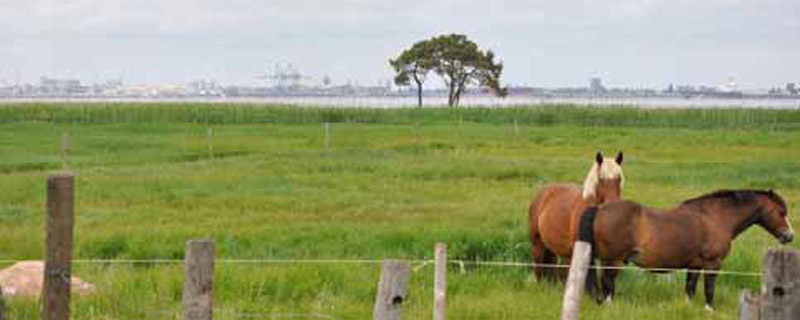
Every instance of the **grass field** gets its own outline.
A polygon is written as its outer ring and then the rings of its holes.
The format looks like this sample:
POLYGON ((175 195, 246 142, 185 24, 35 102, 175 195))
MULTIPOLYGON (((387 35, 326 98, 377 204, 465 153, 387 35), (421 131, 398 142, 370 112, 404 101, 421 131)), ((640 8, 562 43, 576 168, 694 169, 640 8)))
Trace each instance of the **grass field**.
MULTIPOLYGON (((559 106, 509 109, 468 108, 456 113, 446 109, 414 110, 339 109, 203 105, 0 105, 0 259, 39 259, 43 256, 45 178, 66 166, 76 174, 76 259, 182 259, 185 239, 200 237, 214 239, 218 258, 265 259, 431 259, 435 242, 448 242, 450 259, 529 262, 526 209, 533 193, 544 183, 559 181, 581 182, 597 150, 626 152, 624 197, 657 207, 668 207, 693 196, 723 188, 773 188, 786 199, 792 216, 800 201, 800 110, 648 110, 559 106), (330 120, 330 148, 325 148, 323 124, 330 120), (66 134, 69 145, 68 157, 62 158, 61 144, 66 134)), ((380 267, 376 264, 230 264, 217 264, 215 279, 215 319, 279 319, 319 313, 338 319, 369 319, 380 267)), ((73 299, 73 319, 179 319, 183 276, 181 264, 75 264, 73 273, 98 285, 98 295, 73 299)), ((534 281, 526 268, 467 266, 463 273, 457 265, 449 269, 448 316, 452 319, 553 319, 559 315, 563 286, 534 281)), ((717 312, 711 315, 702 309, 702 293, 688 304, 683 297, 683 274, 667 277, 626 271, 618 285, 619 296, 613 305, 600 307, 586 301, 582 313, 589 319, 734 319, 741 289, 758 290, 759 278, 720 276, 717 287, 717 312)), ((779 244, 760 228, 752 228, 734 243, 734 248, 723 269, 758 272, 764 251, 779 244)), ((433 266, 415 266, 406 313, 409 319, 431 318, 433 266)), ((10 319, 38 319, 38 305, 35 301, 13 298, 9 303, 10 319)))

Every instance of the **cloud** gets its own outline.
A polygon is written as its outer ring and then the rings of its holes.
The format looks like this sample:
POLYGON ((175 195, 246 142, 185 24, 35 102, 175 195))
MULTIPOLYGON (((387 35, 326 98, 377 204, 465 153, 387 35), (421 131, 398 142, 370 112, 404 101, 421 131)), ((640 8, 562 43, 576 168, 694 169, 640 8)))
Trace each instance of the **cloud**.
POLYGON ((375 79, 392 77, 385 61, 410 43, 441 33, 466 33, 483 47, 493 49, 505 63, 508 82, 555 85, 580 84, 595 71, 623 84, 644 81, 655 85, 676 79, 689 83, 727 77, 732 72, 764 85, 785 80, 800 72, 798 64, 787 58, 800 53, 800 42, 790 40, 800 32, 800 2, 771 0, 754 1, 716 0, 627 0, 611 1, 567 0, 561 1, 527 0, 486 1, 482 0, 411 0, 401 1, 349 0, 327 1, 301 0, 194 0, 72 0, 0 1, 0 38, 6 48, 0 50, 0 69, 23 68, 31 77, 57 70, 74 70, 79 74, 105 74, 109 70, 124 70, 130 74, 177 81, 205 74, 226 76, 229 81, 248 82, 254 70, 277 61, 290 62, 316 75, 328 73, 372 83, 375 79))

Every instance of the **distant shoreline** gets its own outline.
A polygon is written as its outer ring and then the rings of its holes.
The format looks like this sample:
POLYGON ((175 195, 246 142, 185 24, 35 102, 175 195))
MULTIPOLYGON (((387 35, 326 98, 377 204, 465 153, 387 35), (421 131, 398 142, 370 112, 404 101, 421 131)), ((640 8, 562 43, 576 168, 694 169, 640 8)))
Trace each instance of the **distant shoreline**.
MULTIPOLYGON (((756 108, 779 109, 800 109, 800 97, 772 98, 740 98, 696 97, 689 98, 673 97, 552 97, 518 96, 502 98, 483 96, 469 96, 462 98, 461 105, 467 107, 504 107, 566 104, 584 106, 618 106, 648 108, 756 108)), ((416 97, 365 97, 273 96, 269 97, 6 97, 0 98, 0 104, 35 103, 221 103, 244 104, 285 104, 302 106, 382 108, 416 107, 416 97)), ((439 107, 446 106, 446 97, 426 97, 424 101, 424 107, 439 107)))

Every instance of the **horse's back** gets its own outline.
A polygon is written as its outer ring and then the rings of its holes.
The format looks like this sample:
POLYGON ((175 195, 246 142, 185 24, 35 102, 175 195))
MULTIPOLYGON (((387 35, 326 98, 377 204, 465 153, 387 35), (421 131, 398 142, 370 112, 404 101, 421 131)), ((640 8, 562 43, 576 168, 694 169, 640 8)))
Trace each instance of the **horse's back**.
POLYGON ((552 183, 542 186, 534 197, 529 209, 530 216, 532 219, 547 209, 554 204, 570 204, 575 201, 581 200, 582 192, 579 185, 566 183, 552 183))
POLYGON ((551 183, 543 186, 539 189, 534 200, 535 201, 543 198, 547 198, 555 196, 582 196, 582 191, 581 186, 571 183, 551 183))

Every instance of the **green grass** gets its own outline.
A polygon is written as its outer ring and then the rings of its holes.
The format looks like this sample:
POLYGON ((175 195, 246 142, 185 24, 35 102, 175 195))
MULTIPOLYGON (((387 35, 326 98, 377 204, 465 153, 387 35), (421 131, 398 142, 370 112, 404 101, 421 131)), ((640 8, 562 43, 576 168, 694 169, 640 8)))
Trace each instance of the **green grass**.
MULTIPOLYGON (((182 259, 185 239, 200 237, 214 239, 218 258, 271 259, 430 259, 436 241, 448 242, 450 259, 508 261, 529 261, 526 208, 533 193, 546 182, 582 180, 597 150, 626 152, 624 196, 657 207, 669 207, 682 200, 721 188, 773 188, 783 195, 791 210, 800 204, 800 117, 797 110, 641 110, 622 108, 539 107, 510 109, 468 108, 456 113, 447 109, 340 109, 203 105, 36 105, 0 106, 0 250, 0 259, 39 259, 43 256, 45 178, 66 165, 76 174, 76 203, 75 256, 81 259, 182 259), (331 120, 331 149, 325 149, 322 124, 331 120), (60 144, 66 132, 71 145, 66 162, 61 156, 60 144), (209 154, 208 125, 213 126, 213 156, 209 154)), ((217 264, 215 278, 215 317, 234 320, 243 315, 327 314, 340 319, 369 319, 380 267, 376 264, 217 264)), ((99 294, 73 299, 73 319, 180 319, 182 265, 75 264, 75 274, 98 285, 99 294)), ((482 319, 555 318, 559 313, 563 286, 533 281, 526 268, 450 267, 448 313, 451 319, 482 319)), ((619 297, 611 307, 585 303, 581 312, 591 319, 620 319, 707 318, 700 294, 689 304, 682 295, 683 274, 670 277, 625 272, 618 284, 619 297)), ((754 227, 737 240, 724 268, 730 270, 758 272, 765 249, 779 244, 765 232, 754 227)), ((734 319, 740 290, 759 288, 759 279, 721 276, 717 286, 717 319, 734 319)), ((408 319, 430 318, 432 267, 422 266, 411 277, 408 319)), ((11 319, 38 319, 37 302, 14 298, 9 302, 11 319)))

